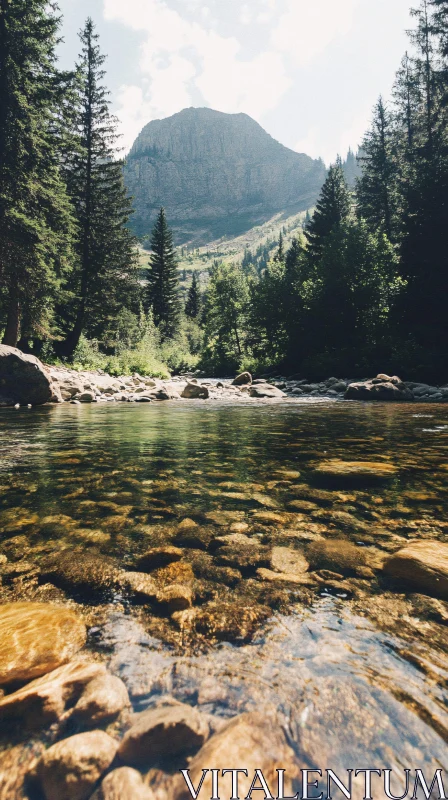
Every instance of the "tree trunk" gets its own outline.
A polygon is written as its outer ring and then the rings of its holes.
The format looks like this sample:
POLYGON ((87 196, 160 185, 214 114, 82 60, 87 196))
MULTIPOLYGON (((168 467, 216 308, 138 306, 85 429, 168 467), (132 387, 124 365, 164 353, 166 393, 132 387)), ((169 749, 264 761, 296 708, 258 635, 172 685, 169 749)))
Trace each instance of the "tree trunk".
POLYGON ((10 297, 9 307, 8 308, 7 321, 2 343, 7 346, 16 347, 20 336, 20 309, 19 300, 14 292, 10 297))
POLYGON ((68 358, 72 358, 80 339, 84 327, 85 311, 85 301, 82 300, 79 308, 77 314, 73 328, 64 341, 60 342, 55 342, 54 347, 57 354, 61 357, 68 358))

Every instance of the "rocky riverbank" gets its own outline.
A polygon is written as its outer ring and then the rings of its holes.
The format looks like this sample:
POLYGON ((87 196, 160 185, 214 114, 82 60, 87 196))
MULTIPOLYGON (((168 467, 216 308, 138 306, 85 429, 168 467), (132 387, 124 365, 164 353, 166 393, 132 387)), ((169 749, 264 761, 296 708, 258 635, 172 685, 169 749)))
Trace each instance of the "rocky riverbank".
POLYGON ((168 380, 161 380, 137 374, 115 377, 99 371, 78 371, 67 368, 45 365, 33 356, 24 354, 17 349, 0 345, 0 406, 40 405, 49 402, 56 403, 69 402, 73 404, 119 402, 135 402, 142 403, 186 399, 217 400, 248 400, 296 398, 318 398, 375 401, 391 401, 448 402, 448 386, 437 387, 415 382, 405 382, 396 376, 379 374, 376 378, 359 382, 332 377, 323 382, 312 383, 304 379, 285 378, 278 376, 269 380, 262 378, 253 378, 247 371, 234 379, 212 380, 201 379, 193 375, 176 376, 168 380))

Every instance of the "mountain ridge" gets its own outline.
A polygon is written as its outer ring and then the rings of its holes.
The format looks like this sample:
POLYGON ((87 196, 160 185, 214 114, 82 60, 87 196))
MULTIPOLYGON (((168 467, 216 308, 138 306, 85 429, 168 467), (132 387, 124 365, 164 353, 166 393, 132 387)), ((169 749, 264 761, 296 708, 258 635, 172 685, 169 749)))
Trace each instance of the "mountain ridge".
POLYGON ((125 179, 130 194, 134 197, 135 213, 132 225, 138 236, 144 237, 149 234, 158 209, 163 205, 174 231, 177 243, 205 244, 219 237, 239 234, 281 212, 293 213, 307 209, 314 204, 325 177, 325 166, 321 160, 315 160, 304 154, 297 153, 278 142, 247 114, 227 114, 210 109, 189 107, 170 117, 149 122, 137 137, 126 160, 125 179))

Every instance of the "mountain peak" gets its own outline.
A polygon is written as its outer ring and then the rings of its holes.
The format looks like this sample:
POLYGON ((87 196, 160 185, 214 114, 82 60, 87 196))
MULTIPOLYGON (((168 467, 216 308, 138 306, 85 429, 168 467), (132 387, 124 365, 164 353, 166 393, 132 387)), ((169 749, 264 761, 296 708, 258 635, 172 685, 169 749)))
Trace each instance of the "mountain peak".
POLYGON ((212 109, 189 107, 165 119, 150 121, 138 136, 127 159, 125 178, 136 208, 133 223, 138 235, 145 236, 150 232, 157 209, 164 206, 179 243, 190 241, 196 244, 205 244, 222 236, 240 233, 282 211, 293 213, 307 208, 314 204, 325 176, 323 163, 291 150, 275 140, 251 117, 243 113, 229 114, 212 109))

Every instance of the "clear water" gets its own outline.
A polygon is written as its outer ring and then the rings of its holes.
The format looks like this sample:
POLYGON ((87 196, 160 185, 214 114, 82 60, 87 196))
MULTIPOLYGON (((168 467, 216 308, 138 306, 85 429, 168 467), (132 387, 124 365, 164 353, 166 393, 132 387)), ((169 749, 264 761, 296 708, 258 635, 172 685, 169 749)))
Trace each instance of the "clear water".
MULTIPOLYGON (((191 518, 204 528, 214 527, 209 514, 226 521, 214 534, 227 534, 232 520, 249 524, 248 533, 266 544, 306 547, 315 535, 348 539, 385 556, 414 538, 448 540, 448 405, 367 405, 337 402, 291 402, 230 405, 190 401, 178 404, 71 406, 2 412, 0 416, 0 548, 13 537, 22 537, 23 558, 37 564, 48 549, 67 547, 113 557, 127 569, 150 545, 171 542, 181 519, 191 518), (298 513, 296 526, 290 520, 296 484, 314 486, 313 467, 319 460, 331 458, 388 462, 401 469, 394 481, 373 488, 337 490, 325 509, 349 514, 362 524, 359 530, 318 514, 320 505, 298 513), (259 524, 253 514, 263 510, 285 515, 285 523, 259 524), (304 540, 288 539, 291 529, 299 531, 304 540), (301 477, 281 477, 285 470, 301 477)), ((169 693, 215 715, 230 716, 243 710, 277 708, 302 762, 343 769, 349 766, 448 767, 447 738, 448 614, 448 605, 401 590, 380 579, 364 579, 345 577, 345 589, 280 587, 283 594, 267 620, 244 642, 183 636, 169 619, 155 619, 150 610, 127 602, 119 595, 94 603, 88 598, 66 596, 86 606, 91 624, 89 643, 127 683, 135 709, 147 708, 159 694, 169 693)), ((260 582, 249 570, 234 589, 214 583, 218 600, 261 603, 260 582)), ((1 600, 29 595, 29 587, 19 582, 6 588, 1 600)), ((263 596, 279 591, 278 585, 266 584, 263 596)), ((185 558, 191 560, 192 549, 185 548, 185 558)), ((207 591, 198 602, 208 603, 207 591)))

